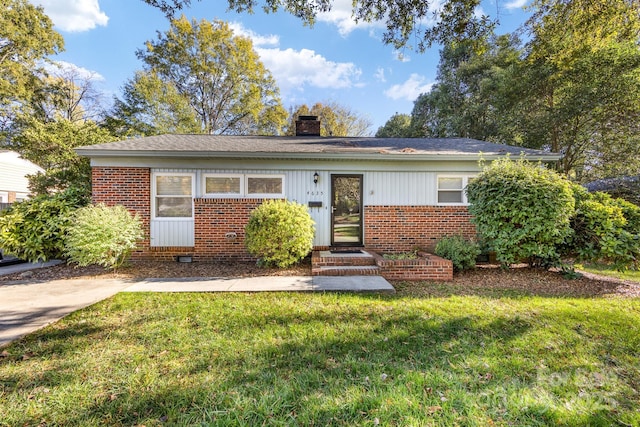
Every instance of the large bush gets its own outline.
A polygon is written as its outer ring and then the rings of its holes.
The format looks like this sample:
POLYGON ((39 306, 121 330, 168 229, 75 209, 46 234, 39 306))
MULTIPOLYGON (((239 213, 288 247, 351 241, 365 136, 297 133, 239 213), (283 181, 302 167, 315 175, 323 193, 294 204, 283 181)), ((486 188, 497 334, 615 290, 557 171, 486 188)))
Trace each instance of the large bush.
POLYGON ((560 255, 557 249, 572 233, 570 223, 575 203, 570 182, 555 172, 540 165, 521 159, 514 161, 508 158, 494 161, 475 179, 469 183, 466 190, 470 204, 469 209, 479 233, 495 250, 497 260, 506 266, 521 260, 526 260, 531 264, 551 265, 559 262, 560 255))
POLYGON ((468 240, 461 236, 454 236, 450 237, 444 237, 438 242, 435 248, 435 254, 441 257, 452 261, 453 265, 454 271, 461 271, 474 268, 476 264, 476 259, 480 253, 479 245, 474 241, 468 240))
POLYGON ((281 200, 268 200, 261 205, 252 212, 245 230, 245 242, 247 249, 252 255, 256 256, 266 265, 272 265, 283 268, 287 267, 299 261, 307 255, 312 249, 315 228, 313 220, 309 214, 305 205, 281 200))
POLYGON ((589 193, 583 188, 576 185, 574 191, 576 202, 575 214, 572 220, 572 225, 574 233, 565 248, 568 255, 573 255, 580 261, 602 261, 610 263, 621 270, 631 267, 638 268, 640 261, 640 207, 621 199, 614 199, 609 194, 599 192, 589 193))
POLYGON ((129 257, 131 253, 137 246, 137 242, 143 238, 143 234, 141 222, 138 216, 133 216, 124 206, 116 206, 110 207, 100 204, 85 207, 77 210, 73 216, 73 223, 69 228, 65 243, 66 254, 70 260, 77 263, 81 266, 95 264, 114 269, 120 267, 129 257))
POLYGON ((78 208, 87 204, 88 200, 85 193, 72 188, 50 196, 45 195, 21 202, 15 203, 8 209, 0 213, 0 248, 6 253, 31 262, 36 262, 64 258, 64 240, 74 211, 78 208))

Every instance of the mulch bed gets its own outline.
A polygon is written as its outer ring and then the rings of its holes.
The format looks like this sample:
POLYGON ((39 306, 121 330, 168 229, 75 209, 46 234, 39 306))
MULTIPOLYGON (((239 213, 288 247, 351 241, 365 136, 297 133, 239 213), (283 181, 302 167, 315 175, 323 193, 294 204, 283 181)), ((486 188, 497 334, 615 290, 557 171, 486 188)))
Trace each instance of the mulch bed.
MULTIPOLYGON (((455 295, 504 296, 581 297, 608 297, 612 296, 633 297, 640 297, 640 283, 586 273, 578 279, 567 279, 557 272, 518 266, 505 271, 494 265, 484 265, 474 270, 456 274, 453 281, 448 283, 410 282, 392 281, 399 295, 422 297, 439 297, 455 295)), ((137 261, 112 273, 98 266, 80 267, 64 264, 0 277, 0 285, 18 281, 45 281, 54 280, 115 278, 125 280, 137 280, 148 278, 224 277, 287 276, 311 276, 311 260, 305 259, 301 264, 287 269, 280 269, 260 267, 253 263, 236 262, 232 263, 218 263, 199 262, 189 263, 146 261, 137 261)))

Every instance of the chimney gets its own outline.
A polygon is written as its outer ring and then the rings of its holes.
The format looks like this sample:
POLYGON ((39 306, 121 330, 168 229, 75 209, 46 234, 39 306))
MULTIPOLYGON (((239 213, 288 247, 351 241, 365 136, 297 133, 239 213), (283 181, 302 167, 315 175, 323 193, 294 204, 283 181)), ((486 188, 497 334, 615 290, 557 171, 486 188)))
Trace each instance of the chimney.
POLYGON ((300 115, 295 123, 296 125, 296 136, 320 136, 320 120, 318 120, 318 116, 310 116, 300 115))

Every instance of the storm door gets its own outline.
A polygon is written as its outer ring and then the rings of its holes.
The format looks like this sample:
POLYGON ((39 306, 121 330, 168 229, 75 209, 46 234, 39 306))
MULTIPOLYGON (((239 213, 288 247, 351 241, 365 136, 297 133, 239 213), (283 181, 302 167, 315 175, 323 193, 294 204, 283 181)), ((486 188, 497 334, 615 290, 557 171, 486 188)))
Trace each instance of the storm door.
POLYGON ((332 233, 331 242, 333 246, 362 246, 363 242, 363 208, 362 175, 331 175, 331 196, 332 204, 331 227, 332 233))

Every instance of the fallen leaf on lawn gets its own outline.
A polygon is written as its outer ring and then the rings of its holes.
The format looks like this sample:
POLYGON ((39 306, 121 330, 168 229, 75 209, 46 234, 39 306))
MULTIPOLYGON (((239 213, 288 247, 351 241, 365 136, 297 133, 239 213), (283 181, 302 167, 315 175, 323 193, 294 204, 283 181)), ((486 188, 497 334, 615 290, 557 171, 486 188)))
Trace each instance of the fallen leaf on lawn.
POLYGON ((430 415, 431 415, 443 409, 442 408, 442 407, 437 405, 435 406, 431 406, 427 409, 427 413, 430 415))

